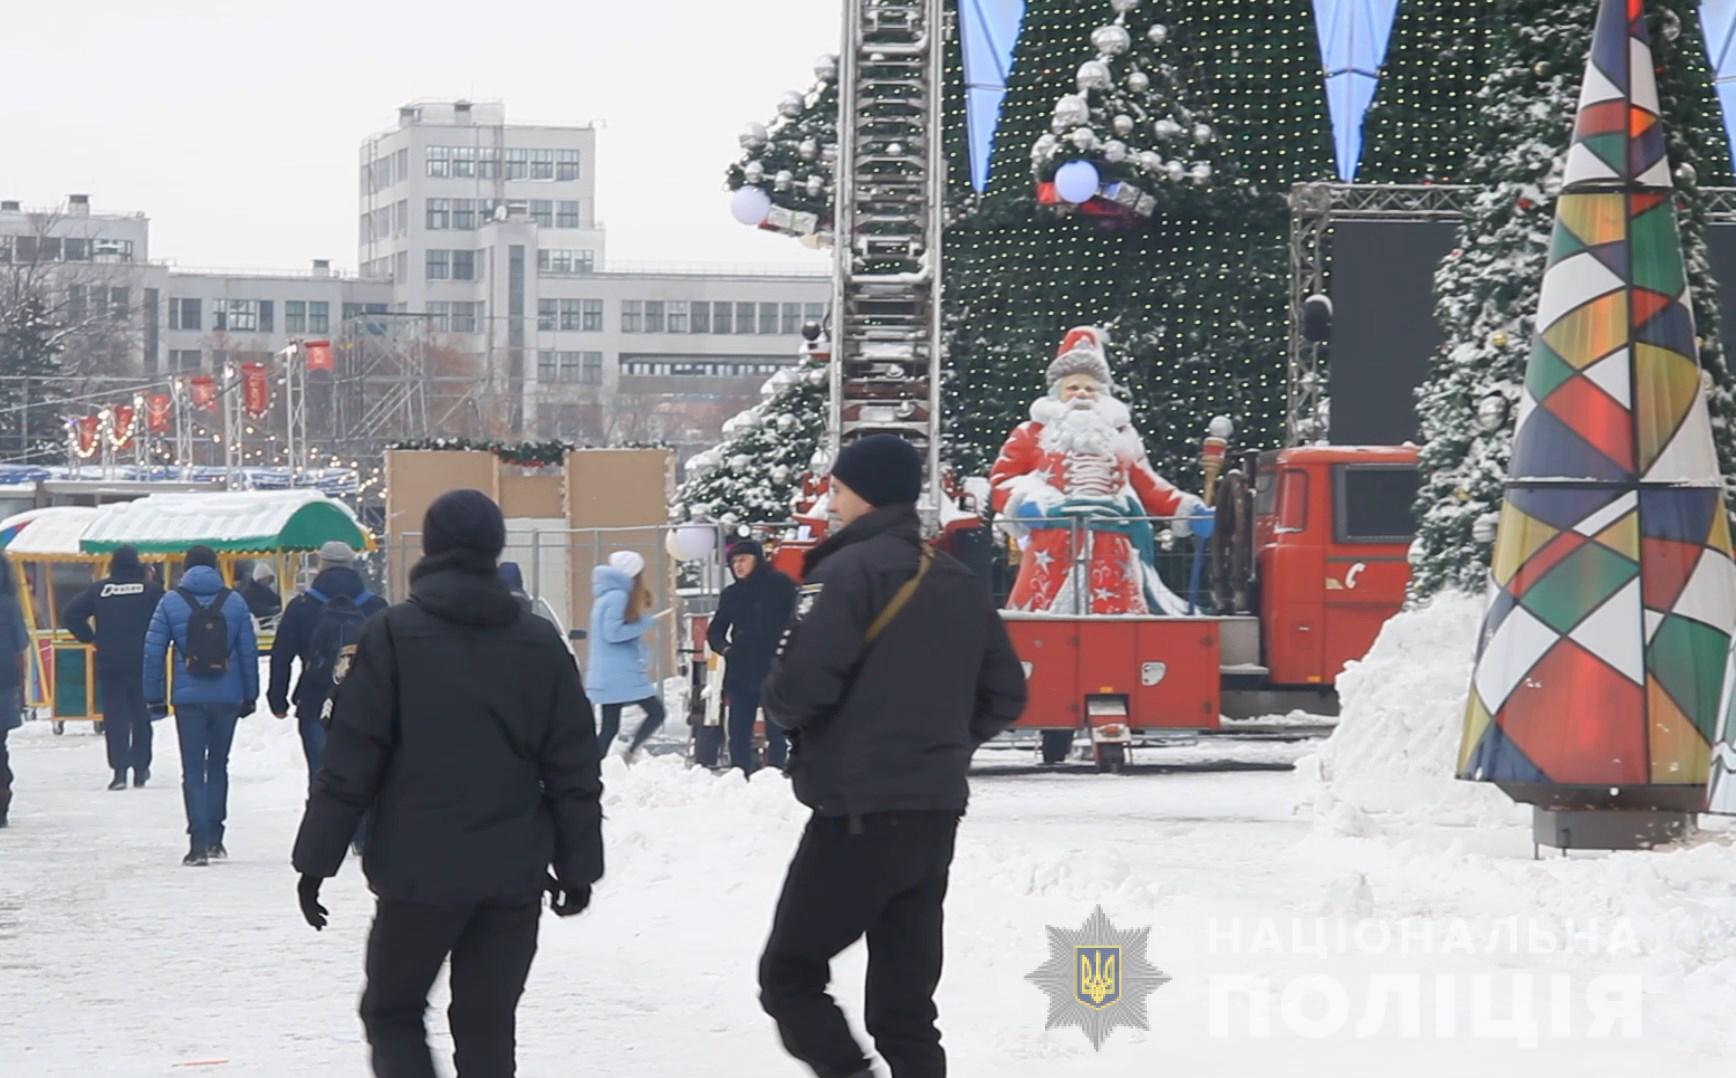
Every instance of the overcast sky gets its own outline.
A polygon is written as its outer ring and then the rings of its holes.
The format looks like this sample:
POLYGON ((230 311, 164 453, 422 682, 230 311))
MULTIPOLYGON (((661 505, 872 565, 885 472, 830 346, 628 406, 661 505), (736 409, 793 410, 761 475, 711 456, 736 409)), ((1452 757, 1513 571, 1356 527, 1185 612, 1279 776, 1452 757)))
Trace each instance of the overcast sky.
POLYGON ((319 256, 352 270, 356 264, 357 148, 365 135, 395 125, 398 105, 419 98, 504 100, 510 122, 599 123, 599 208, 611 260, 827 263, 789 238, 747 229, 730 219, 721 177, 747 121, 769 119, 783 90, 810 88, 814 58, 838 48, 839 0, 336 0, 85 0, 76 4, 0 0, 0 196, 34 206, 58 204, 71 192, 90 193, 94 211, 143 211, 152 218, 151 255, 194 268, 302 268, 319 256))

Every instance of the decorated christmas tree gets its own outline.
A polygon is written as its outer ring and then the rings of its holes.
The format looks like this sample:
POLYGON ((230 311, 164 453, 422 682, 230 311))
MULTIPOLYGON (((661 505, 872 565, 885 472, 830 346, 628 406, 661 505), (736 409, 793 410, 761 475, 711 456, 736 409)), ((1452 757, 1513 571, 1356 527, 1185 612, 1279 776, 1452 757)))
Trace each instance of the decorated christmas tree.
POLYGON ((59 360, 64 347, 65 328, 55 323, 41 295, 32 290, 18 289, 0 297, 0 453, 9 459, 55 459, 64 452, 65 438, 48 392, 62 372, 59 360))
MULTIPOLYGON (((1436 273, 1437 318, 1446 337, 1418 398, 1423 438, 1418 541, 1413 553, 1412 596, 1420 599, 1448 587, 1482 591, 1493 549, 1494 525, 1511 456, 1514 421, 1520 410, 1556 207, 1596 8, 1579 0, 1504 0, 1498 6, 1487 80, 1476 105, 1483 124, 1464 179, 1484 189, 1461 228, 1459 244, 1436 273)), ((1730 183, 1729 159, 1695 6, 1690 0, 1654 0, 1646 5, 1656 61, 1661 105, 1703 368, 1716 380, 1709 402, 1724 475, 1736 474, 1736 446, 1732 439, 1730 381, 1720 341, 1716 289, 1706 257, 1703 184, 1730 183)))
POLYGON ((731 212, 745 224, 796 235, 816 245, 831 231, 839 114, 838 59, 827 54, 814 63, 816 80, 809 92, 788 91, 779 103, 777 115, 770 123, 750 123, 740 137, 744 154, 728 168, 727 185, 732 192, 731 212))

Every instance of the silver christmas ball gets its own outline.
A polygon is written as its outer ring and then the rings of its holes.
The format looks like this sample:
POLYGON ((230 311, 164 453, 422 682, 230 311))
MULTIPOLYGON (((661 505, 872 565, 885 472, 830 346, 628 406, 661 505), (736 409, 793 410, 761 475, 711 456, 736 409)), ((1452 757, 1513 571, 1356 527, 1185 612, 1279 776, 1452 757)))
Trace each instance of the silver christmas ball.
POLYGON ((794 176, 789 170, 781 170, 775 174, 773 182, 775 189, 780 192, 790 190, 793 185, 794 176))
POLYGON ((778 107, 781 114, 788 118, 796 118, 801 114, 805 106, 804 95, 796 91, 787 91, 780 99, 778 107))
POLYGON ((1663 13, 1660 27, 1662 35, 1667 42, 1675 43, 1682 33, 1682 24, 1679 16, 1672 10, 1666 8, 1663 13))
POLYGON ((893 142, 887 145, 887 153, 893 156, 902 156, 905 152, 905 145, 899 142, 893 142))
POLYGON ((799 157, 806 161, 813 161, 819 156, 820 148, 817 140, 811 139, 805 139, 798 145, 797 152, 799 157))
POLYGON ((1169 34, 1167 27, 1162 24, 1153 24, 1148 30, 1146 35, 1149 41, 1154 45, 1161 46, 1167 41, 1169 34))
POLYGON ((1119 164, 1126 160, 1128 153, 1126 144, 1118 140, 1113 139, 1104 143, 1102 148, 1105 160, 1112 164, 1119 164))
POLYGON ((1139 166, 1145 173, 1156 174, 1163 170, 1163 160, 1160 154, 1153 151, 1144 151, 1138 155, 1139 166))
POLYGON ((791 476, 791 471, 787 466, 779 464, 773 467, 770 472, 770 476, 775 483, 782 484, 788 482, 791 476))
POLYGON ((1182 133, 1182 126, 1171 118, 1164 118, 1155 122, 1153 126, 1154 132, 1158 138, 1167 141, 1173 139, 1182 133))
POLYGON ((1215 132, 1209 124, 1199 123, 1193 127, 1192 134, 1195 142, 1203 145, 1212 141, 1215 137, 1215 132))
POLYGON ((765 146, 768 140, 768 131, 764 124, 755 122, 747 125, 739 139, 742 146, 749 149, 755 149, 765 146))
POLYGON ((829 374, 825 369, 822 368, 809 371, 807 377, 809 384, 817 387, 826 385, 829 380, 829 374))
POLYGON ((810 196, 817 197, 821 195, 824 191, 824 178, 816 174, 808 177, 805 184, 806 190, 810 196))
POLYGON ((1107 90, 1113 85, 1112 74, 1108 65, 1100 60, 1090 60, 1080 65, 1076 75, 1076 83, 1081 94, 1094 89, 1107 90))
POLYGON ((1034 160, 1045 159, 1054 153, 1059 143, 1056 137, 1052 134, 1043 134, 1034 141, 1032 148, 1032 156, 1034 160))
POLYGON ((749 184, 760 184, 765 178, 764 165, 758 161, 750 161, 744 168, 744 176, 749 184))
POLYGON ((1171 181, 1179 182, 1186 178, 1186 167, 1180 160, 1168 160, 1164 166, 1165 173, 1171 181))
POLYGON ((1098 147, 1098 138, 1095 132, 1089 127, 1078 127, 1070 134, 1069 139, 1078 150, 1089 153, 1098 147))
POLYGON ((797 425, 798 421, 794 415, 787 413, 783 413, 778 416, 777 421, 778 430, 786 432, 793 430, 797 425))
POLYGON ((1140 0, 1111 0, 1111 6, 1114 11, 1119 14, 1124 14, 1133 10, 1138 6, 1140 0))
POLYGON ((1090 114, 1089 103, 1083 96, 1067 95, 1058 100, 1054 110, 1054 118, 1069 127, 1088 122, 1090 114))
POLYGON ((1676 167, 1674 174, 1678 182, 1684 186, 1693 186, 1697 181, 1697 170, 1689 162, 1683 162, 1676 167))
POLYGON ((1125 28, 1117 23, 1098 27, 1091 35, 1091 43, 1101 55, 1108 56, 1115 56, 1126 52, 1131 45, 1131 36, 1125 28))
POLYGON ((1127 81, 1128 88, 1131 92, 1142 94, 1149 90, 1151 84, 1150 77, 1144 72, 1136 70, 1128 74, 1127 81))
POLYGON ((1195 184, 1203 185, 1211 180, 1213 173, 1212 166, 1207 162, 1202 161, 1194 164, 1190 172, 1190 177, 1195 184))
POLYGON ((1135 126, 1135 122, 1132 117, 1125 114, 1117 114, 1112 121, 1112 127, 1117 135, 1124 137, 1132 133, 1135 126))
POLYGON ((813 69, 816 76, 819 80, 826 82, 834 81, 838 77, 839 69, 839 58, 832 54, 825 54, 816 59, 813 69))

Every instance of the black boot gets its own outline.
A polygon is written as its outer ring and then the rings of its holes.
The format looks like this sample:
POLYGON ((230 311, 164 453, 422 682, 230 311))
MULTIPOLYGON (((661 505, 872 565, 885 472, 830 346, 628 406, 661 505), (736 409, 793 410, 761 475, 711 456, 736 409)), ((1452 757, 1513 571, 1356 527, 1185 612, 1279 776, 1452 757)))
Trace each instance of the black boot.
POLYGON ((208 848, 207 853, 208 859, 214 861, 227 860, 229 855, 222 841, 220 840, 208 848))
POLYGON ((11 798, 11 790, 0 791, 0 828, 5 828, 7 825, 7 815, 11 798))
POLYGON ((205 866, 209 864, 207 852, 205 849, 194 846, 183 859, 183 866, 205 866))
POLYGON ((133 787, 138 788, 143 788, 147 783, 150 776, 149 768, 139 767, 134 769, 133 787))
POLYGON ((118 791, 126 789, 127 785, 127 779, 125 769, 115 770, 113 780, 108 787, 108 791, 118 791))

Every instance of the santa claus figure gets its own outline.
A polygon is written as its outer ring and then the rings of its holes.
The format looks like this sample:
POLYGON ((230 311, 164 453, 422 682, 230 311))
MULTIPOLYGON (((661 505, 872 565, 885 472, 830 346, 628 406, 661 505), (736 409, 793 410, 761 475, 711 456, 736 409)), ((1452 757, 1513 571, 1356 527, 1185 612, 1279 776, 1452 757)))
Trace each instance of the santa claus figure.
POLYGON ((1114 398, 1103 333, 1083 326, 1068 333, 1046 375, 1050 393, 1032 404, 1030 421, 1021 424, 1007 440, 991 472, 993 505, 1020 533, 1025 546, 1009 609, 1074 614, 1185 613, 1185 606, 1164 588, 1151 563, 1154 552, 1152 518, 1176 519, 1172 529, 1186 535, 1186 521, 1204 503, 1170 485, 1153 470, 1126 406, 1114 398))

